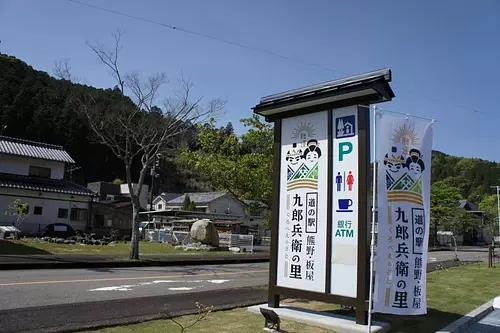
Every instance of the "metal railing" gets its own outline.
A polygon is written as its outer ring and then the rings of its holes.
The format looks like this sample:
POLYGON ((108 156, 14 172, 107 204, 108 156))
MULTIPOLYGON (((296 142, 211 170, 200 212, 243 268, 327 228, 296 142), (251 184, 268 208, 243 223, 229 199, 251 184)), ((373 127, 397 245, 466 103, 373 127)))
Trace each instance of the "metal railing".
POLYGON ((252 235, 229 234, 223 234, 219 233, 219 242, 221 246, 236 247, 237 247, 248 252, 253 252, 253 242, 254 236, 252 235))
MULTIPOLYGON (((145 232, 144 239, 148 241, 156 241, 168 243, 180 243, 184 245, 189 244, 191 241, 190 232, 180 231, 175 231, 171 232, 165 231, 157 231, 149 230, 145 232)), ((225 234, 219 233, 219 242, 220 246, 237 247, 247 252, 253 252, 253 248, 254 236, 252 235, 229 234, 225 234)))

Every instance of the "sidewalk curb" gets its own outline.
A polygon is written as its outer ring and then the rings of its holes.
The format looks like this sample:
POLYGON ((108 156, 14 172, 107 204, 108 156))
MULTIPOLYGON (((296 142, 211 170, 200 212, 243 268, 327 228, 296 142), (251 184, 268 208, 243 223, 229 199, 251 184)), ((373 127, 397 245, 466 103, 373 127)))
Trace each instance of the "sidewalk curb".
POLYGON ((31 263, 16 263, 0 264, 0 270, 15 270, 48 269, 72 269, 95 268, 112 268, 135 267, 148 267, 171 266, 202 265, 211 265, 234 264, 252 263, 269 262, 269 256, 256 256, 252 258, 247 257, 245 258, 210 258, 209 256, 204 258, 188 258, 180 260, 156 260, 124 261, 107 261, 87 262, 83 261, 75 262, 53 262, 31 263))
POLYGON ((477 308, 456 321, 452 323, 438 331, 435 333, 455 333, 464 332, 469 327, 482 319, 491 312, 493 311, 493 306, 492 308, 494 298, 477 308))

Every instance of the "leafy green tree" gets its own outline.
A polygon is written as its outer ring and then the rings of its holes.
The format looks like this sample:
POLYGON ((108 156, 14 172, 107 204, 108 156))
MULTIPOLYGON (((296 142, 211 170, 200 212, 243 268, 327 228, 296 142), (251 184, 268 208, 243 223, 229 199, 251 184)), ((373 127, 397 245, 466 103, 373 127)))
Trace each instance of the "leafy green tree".
POLYGON ((431 222, 433 226, 434 235, 434 239, 436 239, 438 229, 452 232, 455 245, 455 251, 457 251, 456 242, 456 236, 477 228, 481 225, 481 219, 474 215, 459 207, 459 201, 463 198, 458 188, 447 185, 444 181, 439 181, 431 184, 431 222))
MULTIPOLYGON (((27 203, 23 203, 20 199, 15 199, 12 204, 8 205, 7 210, 4 212, 5 216, 14 216, 16 219, 14 225, 17 229, 21 229, 22 222, 29 216, 29 206, 27 203)), ((16 239, 18 235, 16 234, 16 239)))
POLYGON ((226 137, 225 129, 216 128, 214 119, 206 124, 198 126, 198 142, 201 149, 193 151, 185 149, 179 158, 179 162, 202 174, 209 180, 215 189, 229 192, 241 199, 250 199, 259 200, 270 206, 272 189, 272 158, 273 130, 271 125, 262 122, 260 117, 255 116, 240 120, 248 130, 245 134, 238 136, 234 133, 226 137))
POLYGON ((484 222, 487 227, 492 235, 498 235, 499 231, 498 213, 498 209, 497 194, 485 196, 479 204, 479 209, 483 211, 484 217, 484 222))
POLYGON ((187 194, 186 194, 183 201, 181 208, 182 210, 189 211, 195 211, 196 209, 196 203, 189 198, 191 197, 187 194))

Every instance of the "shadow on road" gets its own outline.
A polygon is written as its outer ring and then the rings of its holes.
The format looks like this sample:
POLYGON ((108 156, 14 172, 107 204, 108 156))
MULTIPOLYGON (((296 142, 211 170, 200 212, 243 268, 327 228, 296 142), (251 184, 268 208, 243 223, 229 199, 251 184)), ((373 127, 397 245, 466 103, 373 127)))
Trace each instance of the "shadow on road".
POLYGON ((5 240, 0 240, 0 254, 5 255, 24 255, 28 254, 33 255, 33 254, 42 255, 51 255, 51 253, 44 250, 18 243, 5 240))

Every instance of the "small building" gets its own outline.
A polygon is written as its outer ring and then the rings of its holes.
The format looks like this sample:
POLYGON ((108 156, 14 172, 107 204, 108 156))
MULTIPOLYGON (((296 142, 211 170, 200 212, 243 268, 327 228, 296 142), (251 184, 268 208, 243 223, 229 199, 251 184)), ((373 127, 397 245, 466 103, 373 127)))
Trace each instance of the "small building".
POLYGON ((132 232, 132 205, 131 201, 121 201, 110 200, 106 201, 101 201, 93 204, 91 223, 91 232, 94 233, 100 237, 111 237, 117 239, 121 239, 125 237, 130 237, 132 232))
POLYGON ((8 137, 0 136, 0 224, 9 225, 15 224, 18 217, 4 214, 17 198, 23 204, 27 204, 27 215, 19 226, 21 232, 29 234, 39 234, 46 225, 53 223, 66 223, 78 230, 84 230, 88 228, 90 221, 90 213, 94 192, 89 189, 65 180, 65 167, 75 163, 68 153, 60 146, 8 137))
MULTIPOLYGON (((94 201, 100 202, 101 201, 130 201, 130 194, 129 189, 127 184, 117 184, 109 182, 104 182, 101 181, 97 182, 92 182, 87 184, 87 187, 97 194, 97 196, 94 201)), ((140 205, 142 209, 147 209, 148 203, 148 197, 149 185, 142 185, 142 189, 139 198, 140 205)), ((137 189, 137 184, 133 183, 132 186, 135 192, 137 189)))
POLYGON ((228 192, 200 192, 198 193, 186 193, 182 195, 177 195, 173 193, 163 193, 153 200, 153 210, 157 211, 170 210, 181 210, 186 196, 189 196, 190 200, 194 202, 196 206, 195 211, 198 212, 222 214, 241 215, 245 215, 245 204, 228 192))

